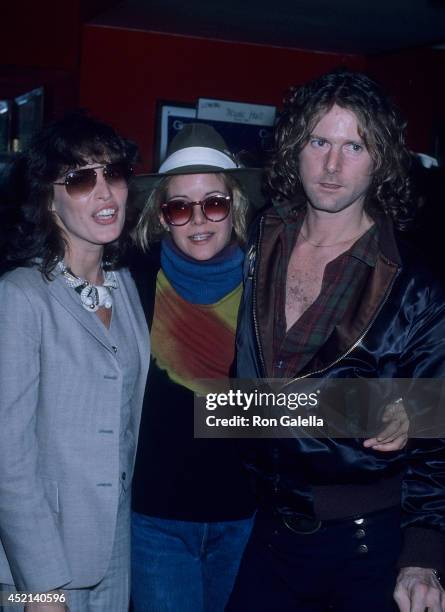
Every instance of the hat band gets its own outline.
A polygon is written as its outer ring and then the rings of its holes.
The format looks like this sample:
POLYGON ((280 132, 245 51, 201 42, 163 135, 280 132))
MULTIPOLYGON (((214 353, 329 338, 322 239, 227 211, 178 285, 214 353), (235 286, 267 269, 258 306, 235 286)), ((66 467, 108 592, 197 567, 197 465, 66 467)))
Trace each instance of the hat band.
POLYGON ((165 173, 178 168, 197 165, 214 166, 219 169, 231 169, 238 168, 237 164, 226 154, 216 149, 205 147, 189 147, 179 150, 171 154, 161 165, 159 169, 159 173, 165 173))

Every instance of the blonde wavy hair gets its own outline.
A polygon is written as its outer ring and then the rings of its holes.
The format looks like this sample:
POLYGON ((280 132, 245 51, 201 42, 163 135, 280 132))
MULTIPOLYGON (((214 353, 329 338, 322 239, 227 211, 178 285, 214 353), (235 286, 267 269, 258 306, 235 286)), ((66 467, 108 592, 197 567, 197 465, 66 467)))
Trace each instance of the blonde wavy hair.
MULTIPOLYGON (((145 251, 149 250, 150 246, 154 243, 160 240, 166 231, 160 220, 161 210, 161 204, 164 203, 167 193, 168 184, 173 177, 178 175, 170 175, 161 179, 148 197, 140 217, 136 226, 132 233, 132 238, 138 247, 145 251)), ((239 182, 230 174, 222 172, 215 172, 214 174, 222 178, 227 189, 232 198, 233 230, 239 243, 241 244, 245 243, 246 239, 248 220, 249 202, 239 182)))

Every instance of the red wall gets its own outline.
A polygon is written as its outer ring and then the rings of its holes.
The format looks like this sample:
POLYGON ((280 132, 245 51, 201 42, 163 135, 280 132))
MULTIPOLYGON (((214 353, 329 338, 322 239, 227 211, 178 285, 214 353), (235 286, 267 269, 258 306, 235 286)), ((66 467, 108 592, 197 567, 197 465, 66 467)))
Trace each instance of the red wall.
POLYGON ((198 97, 209 97, 246 102, 280 105, 285 91, 292 85, 297 85, 340 64, 359 70, 364 68, 364 57, 322 53, 251 44, 238 43, 100 26, 86 25, 83 32, 80 90, 80 102, 97 116, 111 123, 123 134, 139 143, 145 170, 152 169, 156 116, 156 104, 158 100, 185 103, 195 103, 198 97))

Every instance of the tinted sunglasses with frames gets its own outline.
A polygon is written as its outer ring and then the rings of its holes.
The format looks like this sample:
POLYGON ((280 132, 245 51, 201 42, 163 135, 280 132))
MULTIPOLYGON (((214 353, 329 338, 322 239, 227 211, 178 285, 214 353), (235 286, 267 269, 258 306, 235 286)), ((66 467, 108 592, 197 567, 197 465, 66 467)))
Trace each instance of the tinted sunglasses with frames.
POLYGON ((215 222, 223 221, 229 215, 232 201, 231 195, 213 195, 205 198, 201 201, 193 202, 181 199, 175 199, 161 205, 161 209, 165 220, 169 225, 178 226, 182 226, 187 224, 191 220, 193 212, 193 206, 200 206, 202 213, 207 220, 215 222))
POLYGON ((104 178, 108 185, 119 188, 125 188, 133 170, 129 165, 123 162, 117 162, 100 165, 89 168, 83 168, 68 171, 65 175, 63 182, 54 182, 55 185, 64 185, 68 194, 74 199, 87 196, 92 192, 96 185, 97 179, 97 174, 96 170, 102 169, 104 178))

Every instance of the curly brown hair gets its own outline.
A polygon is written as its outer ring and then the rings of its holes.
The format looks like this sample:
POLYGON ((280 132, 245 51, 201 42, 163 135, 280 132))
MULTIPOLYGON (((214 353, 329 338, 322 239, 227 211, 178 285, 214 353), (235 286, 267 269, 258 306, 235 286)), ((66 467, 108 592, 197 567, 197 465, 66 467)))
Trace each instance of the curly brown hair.
POLYGON ((359 133, 365 144, 374 163, 373 176, 365 204, 368 209, 376 208, 391 216, 398 229, 406 229, 413 217, 414 207, 408 174, 410 163, 410 155, 405 144, 405 132, 406 124, 402 119, 397 108, 377 83, 364 74, 338 68, 298 88, 292 88, 285 100, 285 107, 275 131, 275 146, 267 171, 267 186, 271 196, 277 200, 292 200, 303 193, 299 173, 299 154, 308 141, 313 130, 320 118, 336 105, 351 111, 357 116, 359 133))

